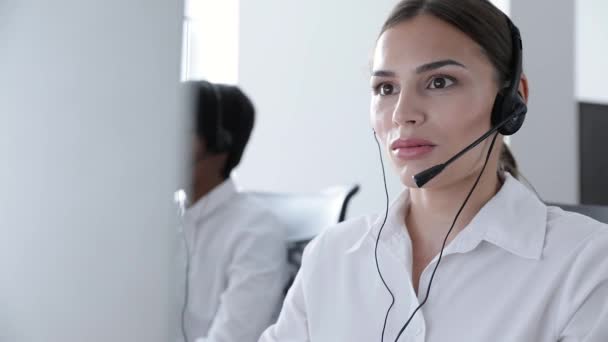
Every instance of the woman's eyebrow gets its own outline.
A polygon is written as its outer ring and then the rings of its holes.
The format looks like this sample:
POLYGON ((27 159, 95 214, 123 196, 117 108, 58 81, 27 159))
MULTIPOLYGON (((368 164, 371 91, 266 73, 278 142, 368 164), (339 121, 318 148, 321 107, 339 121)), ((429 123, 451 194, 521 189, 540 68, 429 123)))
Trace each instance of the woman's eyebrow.
POLYGON ((373 71, 372 76, 377 77, 395 77, 396 75, 396 73, 392 71, 384 70, 375 70, 377 71, 373 71))
POLYGON ((443 67, 443 66, 452 65, 458 66, 466 69, 467 68, 463 64, 452 59, 445 59, 443 60, 436 61, 425 64, 424 64, 416 68, 416 73, 419 73, 418 74, 434 70, 443 67))
MULTIPOLYGON (((436 61, 424 64, 416 68, 415 70, 417 74, 423 73, 437 69, 448 65, 452 65, 461 67, 466 69, 466 66, 461 63, 456 61, 452 59, 446 59, 442 60, 436 61)), ((395 77, 396 73, 392 71, 388 70, 376 70, 372 72, 372 76, 377 77, 395 77)))

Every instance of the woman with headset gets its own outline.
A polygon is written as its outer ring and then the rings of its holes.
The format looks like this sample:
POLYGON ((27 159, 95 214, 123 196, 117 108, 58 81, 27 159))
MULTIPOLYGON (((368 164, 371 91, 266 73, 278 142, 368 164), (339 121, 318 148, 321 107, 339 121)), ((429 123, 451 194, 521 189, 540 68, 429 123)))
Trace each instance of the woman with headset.
POLYGON ((514 134, 522 125, 527 111, 528 82, 521 69, 522 47, 519 31, 503 13, 487 0, 404 0, 398 3, 383 26, 375 48, 371 79, 371 122, 376 136, 404 186, 402 194, 380 215, 350 220, 327 230, 307 247, 299 274, 288 294, 278 321, 262 335, 260 342, 283 341, 439 341, 572 341, 599 342, 608 340, 608 227, 587 217, 547 206, 505 169, 502 136, 514 134))

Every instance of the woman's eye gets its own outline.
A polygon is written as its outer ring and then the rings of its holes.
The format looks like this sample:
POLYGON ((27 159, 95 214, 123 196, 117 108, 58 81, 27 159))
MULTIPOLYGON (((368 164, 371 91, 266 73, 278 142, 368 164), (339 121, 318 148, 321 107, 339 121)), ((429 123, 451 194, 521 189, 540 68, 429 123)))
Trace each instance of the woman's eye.
POLYGON ((393 85, 388 83, 382 83, 376 87, 376 93, 382 96, 392 95, 394 93, 394 89, 395 90, 393 85))
POLYGON ((436 77, 432 78, 428 87, 430 89, 442 89, 446 88, 450 86, 455 83, 454 82, 451 78, 444 76, 438 76, 440 77, 436 77))

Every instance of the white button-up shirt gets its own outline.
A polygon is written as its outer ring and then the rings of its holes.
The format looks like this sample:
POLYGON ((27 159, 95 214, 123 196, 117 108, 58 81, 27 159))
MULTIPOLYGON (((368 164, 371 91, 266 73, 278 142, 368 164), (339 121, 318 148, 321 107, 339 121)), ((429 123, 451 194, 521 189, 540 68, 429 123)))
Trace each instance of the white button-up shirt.
MULTIPOLYGON (((518 181, 507 174, 505 182, 498 193, 482 208, 470 223, 447 247, 432 284, 429 298, 398 341, 441 342, 451 341, 482 342, 492 341, 569 342, 608 342, 608 226, 581 215, 546 206, 518 181)), ((327 230, 307 247, 299 274, 286 299, 277 323, 265 332, 259 342, 313 342, 380 341, 383 323, 391 298, 378 276, 374 259, 375 241, 384 216, 380 215, 347 221, 327 230)), ((388 219, 379 241, 378 260, 381 271, 396 300, 389 316, 384 341, 394 341, 400 329, 424 297, 437 257, 422 271, 418 296, 412 286, 412 246, 404 221, 409 195, 407 188, 390 207, 388 219)))
POLYGON ((275 321, 283 299, 283 292, 288 276, 286 242, 286 230, 273 215, 264 209, 245 193, 238 192, 232 179, 228 179, 194 204, 184 215, 184 231, 190 254, 189 288, 185 324, 188 341, 205 342, 250 342, 257 341, 263 331, 275 321))

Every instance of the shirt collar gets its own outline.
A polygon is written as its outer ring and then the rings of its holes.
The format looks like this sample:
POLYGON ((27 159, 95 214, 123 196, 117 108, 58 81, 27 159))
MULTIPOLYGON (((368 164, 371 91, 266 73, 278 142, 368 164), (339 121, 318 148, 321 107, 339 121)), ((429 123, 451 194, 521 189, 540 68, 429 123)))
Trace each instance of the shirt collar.
POLYGON ((207 216, 230 200, 238 191, 235 181, 230 177, 214 188, 208 193, 202 197, 189 208, 186 211, 184 215, 187 220, 192 221, 197 221, 203 217, 207 216))
MULTIPOLYGON (((481 239, 493 244, 521 257, 538 260, 542 257, 542 252, 544 247, 547 224, 547 207, 537 196, 510 174, 506 173, 505 181, 499 192, 484 206, 469 225, 471 231, 485 232, 481 239)), ((463 251, 471 250, 479 243, 474 240, 468 241, 464 238, 460 245, 463 251)))
POLYGON ((347 250, 347 253, 351 253, 361 248, 362 244, 368 239, 375 241, 382 228, 381 236, 384 241, 403 231, 409 238, 409 236, 405 230, 404 223, 405 213, 409 203, 409 191, 407 188, 401 192, 397 198, 391 202, 389 206, 386 221, 385 223, 384 220, 385 213, 367 217, 368 230, 366 232, 361 238, 357 240, 353 246, 347 250), (384 221, 384 227, 381 227, 384 221))
MULTIPOLYGON (((482 241, 486 241, 520 257, 539 260, 541 257, 545 239, 547 210, 545 204, 538 199, 531 191, 508 173, 505 173, 505 181, 501 188, 494 197, 484 205, 471 222, 447 248, 453 253, 464 253, 472 250, 478 246, 482 241)), ((409 201, 409 189, 406 188, 390 205, 385 225, 382 231, 382 240, 389 239, 397 233, 402 234, 405 230, 404 217, 409 201)), ((375 241, 384 220, 384 213, 377 216, 374 221, 369 221, 369 228, 362 238, 357 241, 346 253, 350 253, 359 249, 367 238, 375 241)))

